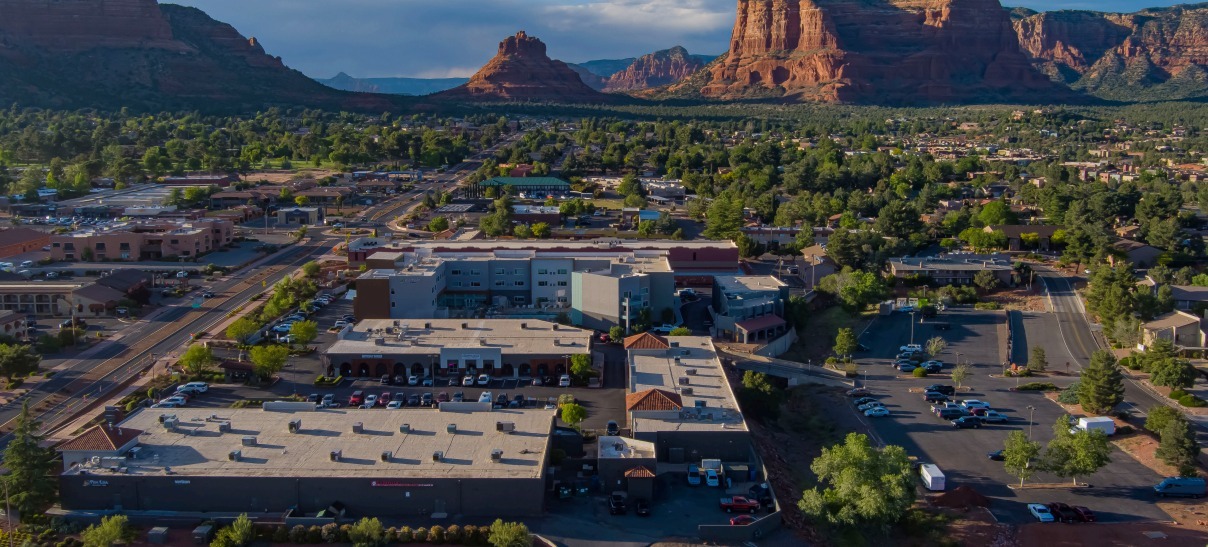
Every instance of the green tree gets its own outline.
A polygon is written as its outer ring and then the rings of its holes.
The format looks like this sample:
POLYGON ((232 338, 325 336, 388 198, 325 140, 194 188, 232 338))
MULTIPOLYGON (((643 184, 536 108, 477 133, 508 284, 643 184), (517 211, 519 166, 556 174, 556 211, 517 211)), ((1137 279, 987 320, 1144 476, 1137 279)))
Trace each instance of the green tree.
POLYGON ((858 344, 857 339, 852 328, 840 328, 837 334, 833 348, 835 354, 841 357, 846 358, 854 352, 858 344))
POLYGON ((899 520, 913 504, 915 497, 914 477, 906 451, 900 446, 890 445, 880 449, 873 447, 866 435, 849 433, 842 444, 824 448, 821 455, 813 461, 810 468, 825 487, 821 490, 817 487, 804 492, 798 506, 807 516, 837 526, 854 527, 866 525, 878 525, 884 528, 899 520))
POLYGON ((668 336, 692 336, 692 330, 686 327, 678 327, 671 330, 668 334, 668 336))
POLYGON ((1041 346, 1033 346, 1027 366, 1028 370, 1039 372, 1045 371, 1047 367, 1047 359, 1045 349, 1041 346))
POLYGON ((179 360, 179 363, 190 376, 199 376, 209 371, 211 365, 215 362, 215 358, 211 349, 204 345, 194 344, 189 346, 179 360))
POLYGON ((581 383, 586 383, 592 372, 592 359, 590 355, 584 354, 577 354, 570 357, 570 367, 569 374, 581 383))
POLYGON ((488 531, 487 538, 488 543, 493 547, 530 547, 532 544, 532 540, 529 530, 523 523, 515 522, 505 522, 500 519, 496 519, 490 526, 488 531))
POLYGON ((624 339, 625 333, 624 328, 620 326, 614 326, 609 328, 609 338, 614 342, 619 342, 624 339))
POLYGON ((21 515, 37 515, 53 502, 57 491, 55 452, 52 448, 41 446, 45 438, 38 433, 42 425, 32 416, 27 399, 23 402, 21 412, 16 419, 15 427, 11 435, 11 439, 4 452, 4 465, 10 472, 1 479, 6 481, 11 503, 21 515))
POLYGON ((1076 487, 1078 476, 1089 476, 1110 462, 1111 445, 1103 432, 1098 430, 1077 430, 1071 431, 1070 416, 1064 414, 1053 424, 1054 438, 1046 445, 1041 462, 1042 468, 1060 477, 1070 477, 1076 487))
POLYGON ((987 270, 982 270, 974 273, 973 281, 976 286, 988 292, 992 291, 999 287, 1000 281, 993 271, 987 270))
POLYGON ((538 222, 533 224, 531 228, 532 234, 535 238, 542 239, 549 238, 552 233, 551 228, 548 223, 542 222, 538 222))
POLYGON ((259 330, 259 325, 251 319, 246 317, 241 317, 228 326, 225 333, 228 338, 240 344, 245 344, 247 339, 259 330))
POLYGON ((578 425, 586 418, 587 412, 584 407, 576 403, 573 403, 562 406, 560 416, 562 421, 574 427, 578 428, 578 425))
POLYGON ((1151 364, 1148 370, 1151 375, 1150 379, 1153 384, 1178 389, 1184 389, 1192 386, 1197 376, 1196 370, 1189 361, 1179 358, 1166 358, 1151 364))
POLYGON ((1124 392, 1123 377, 1120 371, 1115 356, 1108 350, 1099 350, 1093 354, 1090 363, 1082 372, 1078 396, 1080 404, 1084 411, 1093 414, 1105 414, 1122 401, 1124 392))
POLYGON ((443 232, 449 228, 449 222, 447 218, 443 216, 437 216, 430 221, 427 227, 428 231, 436 233, 443 232))
POLYGON ((99 525, 89 525, 81 534, 81 539, 85 547, 110 547, 126 539, 128 535, 127 523, 129 519, 124 515, 103 516, 99 525))
POLYGON ((352 525, 349 531, 349 539, 353 542, 356 547, 369 547, 383 544, 385 539, 386 532, 380 520, 376 518, 364 517, 352 525))
POLYGON ((521 224, 513 227, 513 234, 516 238, 521 239, 527 239, 532 237, 532 232, 530 226, 525 224, 521 224))
POLYGON ((971 373, 970 365, 966 364, 958 364, 953 370, 951 374, 951 380, 960 388, 963 382, 968 378, 971 373))
POLYGON ((26 376, 37 370, 41 360, 41 356, 28 346, 15 344, 0 344, 0 375, 4 376, 11 381, 14 376, 26 376))
POLYGON ((925 348, 928 354, 933 358, 937 357, 946 349, 947 345, 946 341, 940 336, 931 337, 926 343, 925 348))
POLYGON ((255 532, 254 525, 248 517, 246 513, 240 515, 230 526, 220 529, 211 543, 211 547, 243 547, 249 545, 255 538, 255 532))
POLYGON ((737 237, 743 221, 743 205, 741 200, 730 198, 726 196, 719 196, 713 200, 707 210, 706 217, 706 227, 702 235, 709 239, 732 239, 737 237))
POLYGON ((1001 201, 992 201, 984 206, 978 214, 977 219, 982 226, 991 226, 1009 224, 1014 224, 1014 216, 1011 212, 1009 206, 1005 203, 1001 201))
POLYGON ((312 278, 317 277, 321 269, 320 265, 313 261, 309 261, 302 265, 301 270, 307 277, 312 278))
POLYGON ((766 374, 749 370, 744 372, 742 379, 742 386, 736 394, 740 406, 747 415, 757 418, 776 418, 779 414, 779 408, 784 396, 784 392, 773 385, 766 374))
POLYGON ((1159 435, 1172 421, 1184 418, 1176 409, 1164 405, 1160 405, 1152 408, 1148 411, 1144 428, 1149 431, 1159 435))
POLYGON ((306 196, 298 196, 294 198, 294 203, 299 207, 305 207, 309 205, 311 200, 306 196))
POLYGON ((1167 464, 1177 469, 1180 476, 1189 477, 1196 475, 1196 468, 1197 458, 1200 451, 1194 432, 1186 419, 1179 415, 1177 419, 1171 421, 1161 432, 1159 446, 1156 451, 1155 455, 1167 464))
POLYGON ((1040 454, 1041 446, 1039 442, 1030 441, 1023 431, 1016 430, 1009 433, 1004 445, 1003 453, 1005 470, 1010 474, 1020 479, 1021 488, 1025 481, 1033 475, 1036 469, 1032 464, 1033 460, 1040 454))
POLYGON ((304 346, 308 344, 316 338, 318 334, 318 327, 315 321, 305 320, 307 321, 298 321, 293 324, 290 329, 290 333, 299 345, 304 346))
POLYGON ((280 345, 254 346, 250 352, 250 358, 255 368, 255 372, 259 377, 267 379, 282 370, 288 359, 289 355, 289 351, 288 347, 280 345))

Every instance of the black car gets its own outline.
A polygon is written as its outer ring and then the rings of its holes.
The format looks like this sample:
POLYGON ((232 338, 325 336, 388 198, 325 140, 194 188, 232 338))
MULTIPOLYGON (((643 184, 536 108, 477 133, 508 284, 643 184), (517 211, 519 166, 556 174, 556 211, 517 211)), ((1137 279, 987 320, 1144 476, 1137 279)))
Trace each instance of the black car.
POLYGON ((422 394, 421 401, 421 406, 433 406, 434 402, 434 397, 431 392, 427 392, 422 394))
POLYGON ((626 513, 625 497, 620 494, 611 494, 608 499, 608 503, 609 513, 613 515, 621 515, 626 513))
POLYGON ((59 329, 72 328, 74 323, 74 327, 82 329, 87 327, 86 323, 83 319, 77 318, 72 318, 63 321, 59 325, 59 329))
POLYGON ((639 516, 650 516, 651 512, 649 502, 643 499, 640 499, 635 501, 635 514, 639 516))
POLYGON ((1052 502, 1047 505, 1050 511, 1058 522, 1069 523, 1080 522, 1079 514, 1068 504, 1060 502, 1052 502))
POLYGON ((933 384, 925 388, 925 391, 941 393, 952 397, 955 393, 955 389, 953 386, 940 384, 933 384))
POLYGON ((1004 450, 997 450, 987 454, 989 460, 996 461, 1005 461, 1005 455, 1004 450))
POLYGON ((964 416, 951 421, 953 426, 960 429, 967 428, 981 428, 981 421, 979 418, 972 416, 964 416))
POLYGON ((421 402, 420 396, 417 394, 411 394, 408 398, 407 402, 407 406, 417 407, 420 406, 421 402))
POLYGON ((608 420, 606 427, 606 434, 609 436, 616 436, 620 434, 619 424, 614 420, 608 420))
POLYGON ((846 395, 851 398, 866 397, 871 396, 871 392, 864 388, 857 388, 846 391, 846 395))
POLYGON ((526 400, 524 394, 518 394, 513 396, 512 403, 511 407, 518 408, 523 408, 526 400))
POLYGON ((929 391, 924 393, 924 397, 925 401, 931 403, 946 402, 951 401, 949 397, 942 393, 929 391))
POLYGON ((496 400, 496 404, 505 407, 509 404, 509 396, 505 393, 501 393, 496 400))

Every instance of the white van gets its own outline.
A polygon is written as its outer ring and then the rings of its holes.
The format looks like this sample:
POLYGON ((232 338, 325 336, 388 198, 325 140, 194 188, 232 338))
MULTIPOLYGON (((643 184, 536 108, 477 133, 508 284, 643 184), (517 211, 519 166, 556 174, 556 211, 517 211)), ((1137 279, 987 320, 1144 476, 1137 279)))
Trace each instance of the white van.
POLYGON ((208 383, 202 382, 190 382, 178 387, 176 391, 188 390, 203 393, 208 390, 208 383))
POLYGON ((920 475, 926 488, 931 491, 944 491, 946 486, 945 476, 939 468, 933 464, 924 464, 920 466, 920 475))

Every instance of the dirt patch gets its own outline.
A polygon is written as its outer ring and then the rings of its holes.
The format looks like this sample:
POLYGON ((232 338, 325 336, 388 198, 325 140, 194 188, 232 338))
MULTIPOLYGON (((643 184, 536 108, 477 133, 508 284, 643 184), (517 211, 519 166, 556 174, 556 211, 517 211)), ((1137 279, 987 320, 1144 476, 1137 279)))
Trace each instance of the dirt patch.
POLYGON ((931 503, 938 506, 956 509, 961 509, 973 507, 988 507, 991 500, 978 492, 969 486, 962 485, 952 490, 931 498, 931 503))
POLYGON ((334 175, 336 171, 325 169, 302 169, 294 171, 274 171, 252 172, 242 178, 247 181, 265 181, 272 184, 282 184, 296 180, 317 180, 334 175))
POLYGON ((1012 547, 1018 544, 1015 538, 1016 531, 1014 527, 998 523, 985 508, 976 508, 969 510, 961 510, 945 509, 945 513, 955 518, 948 526, 947 535, 959 544, 974 547, 1012 547))
POLYGON ((1208 539, 1208 508, 1202 501, 1196 500, 1186 501, 1168 501, 1158 502, 1158 507, 1171 516, 1177 525, 1190 531, 1197 531, 1204 534, 1203 538, 1208 539))
POLYGON ((1018 533, 1018 545, 1027 546, 1042 545, 1046 547, 1078 547, 1089 545, 1100 547, 1159 545, 1166 547, 1203 547, 1208 537, 1205 533, 1182 526, 1162 523, 1093 524, 1032 523, 1022 526, 1018 533), (1151 539, 1146 533, 1166 535, 1161 539, 1151 539))
POLYGON ((1003 309, 1015 311, 1043 312, 1047 310, 1044 296, 1034 291, 1030 291, 1025 288, 1006 290, 984 297, 985 300, 998 303, 1003 309))
POLYGON ((1138 433, 1113 439, 1112 443, 1136 460, 1160 475, 1166 477, 1178 476, 1177 470, 1158 459, 1155 453, 1160 442, 1145 434, 1138 433))

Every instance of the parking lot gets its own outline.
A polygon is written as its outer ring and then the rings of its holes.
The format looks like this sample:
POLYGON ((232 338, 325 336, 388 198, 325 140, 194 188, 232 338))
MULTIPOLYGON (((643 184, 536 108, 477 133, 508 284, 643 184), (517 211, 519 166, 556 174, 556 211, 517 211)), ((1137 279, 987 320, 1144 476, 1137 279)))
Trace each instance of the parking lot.
MULTIPOLYGON (((1170 519, 1155 504, 1151 488, 1161 477, 1119 450, 1112 453, 1113 462, 1092 476, 1078 478, 1093 487, 1013 490, 1007 486, 1019 482, 1003 470, 1002 462, 988 460, 987 453, 1001 449, 1008 432, 1015 430, 1029 431, 1033 439, 1043 444, 1052 438, 1052 426, 1065 412, 1038 392, 1011 392, 1017 380, 990 377, 1002 372, 998 349, 998 326, 1001 313, 959 309, 946 312, 939 319, 950 323, 950 330, 938 331, 926 323, 915 325, 915 343, 923 343, 933 335, 944 336, 950 347, 939 356, 947 365, 942 373, 919 379, 891 368, 893 354, 910 339, 910 315, 901 313, 878 318, 860 341, 871 350, 857 357, 867 377, 866 384, 892 413, 886 418, 863 418, 884 443, 903 446, 922 463, 935 463, 946 474, 948 490, 966 484, 994 500, 990 508, 998 520, 1007 524, 1033 521, 1025 506, 1030 503, 1059 501, 1091 508, 1102 522, 1115 522, 1170 519), (1013 418, 1005 424, 987 424, 979 429, 958 429, 929 412, 931 405, 923 400, 921 388, 934 383, 951 384, 949 375, 958 355, 974 369, 955 399, 979 399, 1013 418)), ((1071 481, 1042 473, 1029 479, 1029 483, 1067 483, 1071 481)))

